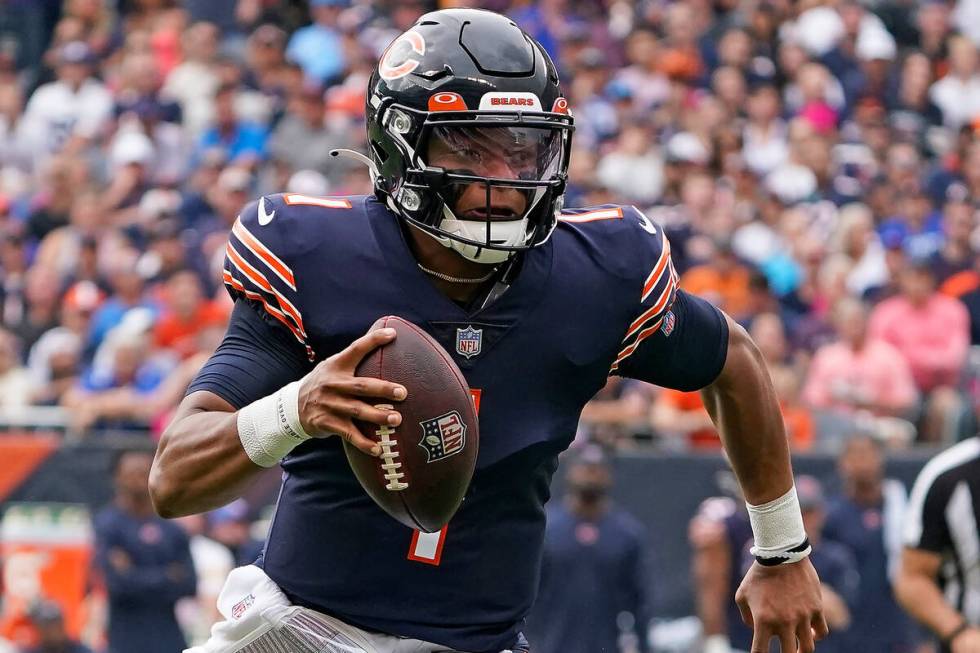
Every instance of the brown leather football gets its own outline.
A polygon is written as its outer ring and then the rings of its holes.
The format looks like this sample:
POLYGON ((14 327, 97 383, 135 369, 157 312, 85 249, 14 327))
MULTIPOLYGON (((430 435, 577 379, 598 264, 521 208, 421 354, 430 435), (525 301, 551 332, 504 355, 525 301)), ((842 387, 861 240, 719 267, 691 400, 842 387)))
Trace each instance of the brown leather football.
POLYGON ((451 357, 439 343, 417 326, 399 317, 385 316, 376 322, 370 329, 395 328, 396 340, 371 352, 357 367, 355 374, 399 383, 407 389, 406 399, 393 405, 403 418, 398 427, 381 426, 361 422, 357 424, 364 435, 378 442, 383 454, 375 459, 344 441, 345 450, 352 469, 362 486, 381 508, 401 523, 424 532, 437 532, 450 520, 463 500, 474 471, 479 445, 478 423, 474 403, 465 378, 451 357))

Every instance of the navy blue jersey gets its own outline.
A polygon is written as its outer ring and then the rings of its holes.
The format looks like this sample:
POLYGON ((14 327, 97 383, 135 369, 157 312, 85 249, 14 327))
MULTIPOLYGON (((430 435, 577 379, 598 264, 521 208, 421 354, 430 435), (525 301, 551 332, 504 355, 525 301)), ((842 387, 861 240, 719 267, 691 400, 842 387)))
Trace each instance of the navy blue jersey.
POLYGON ((856 625, 846 633, 847 649, 864 653, 905 653, 913 650, 917 643, 917 634, 911 619, 895 600, 888 572, 889 564, 889 553, 886 546, 886 528, 897 528, 899 524, 886 524, 887 515, 884 503, 872 506, 860 505, 848 496, 840 496, 829 503, 823 534, 825 538, 839 542, 853 552, 860 576, 857 599, 852 609, 852 623, 856 625))
POLYGON ((620 628, 618 621, 623 612, 633 615, 639 650, 646 651, 647 603, 647 574, 644 562, 644 532, 640 523, 620 508, 613 506, 596 520, 585 519, 560 503, 549 507, 539 593, 528 623, 534 653, 617 653, 620 628))
POLYGON ((108 653, 128 653, 132 651, 144 651, 148 653, 170 653, 181 650, 186 644, 174 614, 175 602, 185 596, 193 596, 196 590, 196 577, 187 536, 177 524, 154 516, 136 517, 111 504, 96 515, 94 522, 96 541, 96 564, 103 575, 109 600, 108 631, 108 653), (122 555, 129 563, 122 565, 113 559, 122 555))
POLYGON ((308 369, 302 362, 324 359, 349 345, 383 315, 394 314, 420 325, 453 355, 478 399, 481 436, 477 470, 461 509, 440 535, 424 536, 393 521, 364 493, 349 468, 339 438, 314 439, 299 446, 283 461, 283 485, 261 565, 295 602, 318 609, 365 629, 426 640, 470 652, 498 651, 514 644, 534 597, 545 527, 544 507, 558 455, 573 439, 581 409, 613 373, 686 390, 704 387, 719 374, 727 352, 728 329, 723 315, 707 303, 678 291, 665 234, 632 207, 609 206, 567 212, 549 241, 525 254, 521 270, 509 290, 483 309, 468 311, 442 294, 418 266, 396 217, 372 197, 318 198, 287 194, 266 197, 246 208, 235 225, 228 247, 224 279, 233 296, 264 314, 292 344, 294 365, 285 372, 268 372, 281 357, 262 354, 271 338, 258 337, 252 346, 239 332, 220 348, 189 389, 213 391, 237 407, 272 392, 308 369), (259 369, 249 370, 251 358, 262 361, 259 369))

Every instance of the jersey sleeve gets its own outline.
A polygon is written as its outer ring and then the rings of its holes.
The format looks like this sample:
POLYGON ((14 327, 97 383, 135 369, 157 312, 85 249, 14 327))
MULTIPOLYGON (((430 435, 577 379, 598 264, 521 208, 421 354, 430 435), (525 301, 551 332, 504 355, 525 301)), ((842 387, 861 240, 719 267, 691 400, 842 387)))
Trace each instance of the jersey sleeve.
POLYGON ((241 298, 236 301, 225 336, 216 351, 204 365, 188 387, 186 394, 204 390, 216 394, 237 409, 241 408, 262 397, 269 395, 289 383, 303 377, 314 366, 307 358, 305 351, 286 330, 268 316, 259 312, 255 304, 241 298))
POLYGON ((301 246, 296 240, 296 229, 289 215, 289 208, 279 195, 260 198, 245 207, 234 223, 226 248, 222 279, 233 299, 247 301, 287 330, 304 349, 310 361, 315 358, 302 318, 296 276, 290 262, 301 246))
POLYGON ((644 276, 635 281, 640 288, 636 301, 635 317, 625 332, 618 354, 609 373, 649 382, 665 387, 685 391, 698 390, 711 383, 721 371, 727 355, 728 327, 724 314, 707 302, 678 288, 678 276, 671 261, 670 244, 663 230, 652 223, 639 211, 631 207, 623 217, 635 223, 634 255, 644 276))

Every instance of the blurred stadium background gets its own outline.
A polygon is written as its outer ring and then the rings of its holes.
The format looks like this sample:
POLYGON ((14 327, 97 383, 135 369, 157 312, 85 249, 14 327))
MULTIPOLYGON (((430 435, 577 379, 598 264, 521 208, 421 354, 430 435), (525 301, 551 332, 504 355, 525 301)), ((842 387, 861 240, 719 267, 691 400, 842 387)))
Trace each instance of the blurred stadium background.
MULTIPOLYGON (((908 485, 929 455, 975 433, 980 386, 980 68, 980 0, 490 0, 478 5, 507 13, 545 45, 557 63, 577 122, 566 206, 632 202, 668 230, 682 287, 712 300, 748 327, 762 349, 779 392, 797 469, 823 481, 830 513, 848 486, 834 461, 854 438, 871 438, 885 453, 888 475, 908 485)), ((46 609, 64 612, 66 630, 98 652, 105 646, 106 588, 94 552, 93 515, 113 498, 112 464, 120 450, 150 450, 190 379, 219 341, 231 304, 219 281, 227 232, 242 204, 261 194, 286 191, 315 195, 369 193, 368 174, 328 155, 335 146, 364 150, 363 100, 367 78, 383 47, 428 9, 476 4, 411 0, 151 0, 0 0, 0 563, 3 571, 0 637, 25 651, 35 644, 46 609)), ((697 396, 614 379, 585 411, 575 448, 595 442, 613 454, 614 497, 642 523, 649 610, 657 651, 699 651, 698 577, 691 558, 738 504, 715 434, 697 396)), ((272 472, 241 502, 181 525, 199 541, 219 542, 198 560, 198 594, 177 606, 186 634, 196 642, 206 633, 224 571, 233 559, 245 562, 261 541, 279 478, 272 472)), ((850 628, 869 638, 898 626, 882 615, 876 622, 856 618, 850 628)), ((857 574, 878 577, 882 563, 854 550, 857 574)))

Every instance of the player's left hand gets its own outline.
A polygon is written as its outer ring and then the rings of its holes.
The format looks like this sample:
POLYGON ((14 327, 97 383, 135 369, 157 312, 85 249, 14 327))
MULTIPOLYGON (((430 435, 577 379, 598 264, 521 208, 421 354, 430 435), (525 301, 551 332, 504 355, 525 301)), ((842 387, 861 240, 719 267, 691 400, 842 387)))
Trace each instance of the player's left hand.
POLYGON ((779 638, 782 653, 812 653, 815 649, 815 641, 824 638, 829 631, 822 609, 820 581, 809 559, 805 559, 799 562, 768 567, 753 563, 740 585, 735 598, 744 622, 753 628, 752 653, 768 653, 770 638, 775 637, 779 638))

